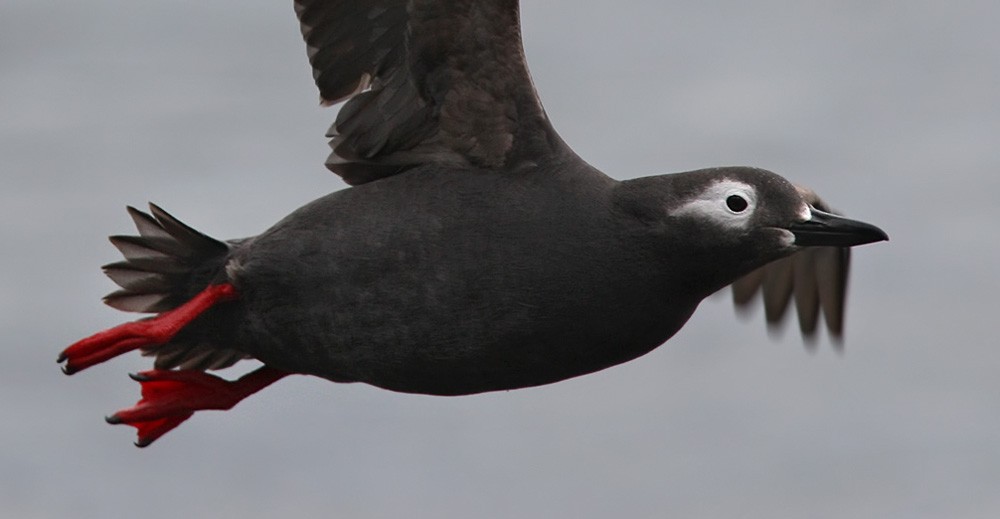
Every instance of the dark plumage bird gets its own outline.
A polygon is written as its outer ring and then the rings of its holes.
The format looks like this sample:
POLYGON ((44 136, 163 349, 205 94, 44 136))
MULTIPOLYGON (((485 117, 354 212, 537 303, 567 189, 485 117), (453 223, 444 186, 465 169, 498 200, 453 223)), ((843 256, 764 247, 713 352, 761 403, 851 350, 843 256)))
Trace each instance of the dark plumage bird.
POLYGON ((888 239, 877 227, 832 215, 815 195, 765 170, 733 166, 617 182, 582 161, 554 131, 536 95, 524 62, 516 0, 297 0, 295 5, 323 103, 346 101, 330 131, 332 153, 326 165, 353 186, 312 201, 254 238, 222 242, 196 232, 154 205, 149 214, 129 208, 140 235, 111 237, 126 259, 104 269, 121 288, 104 299, 116 309, 159 315, 119 326, 72 344, 59 357, 70 374, 136 348, 155 358, 155 369, 132 376, 142 383, 143 399, 107 419, 138 428, 138 444, 145 446, 201 409, 224 409, 287 374, 310 374, 338 382, 362 382, 397 391, 449 395, 537 386, 592 372, 639 357, 666 341, 683 326, 704 297, 738 280, 737 301, 745 303, 762 284, 770 321, 780 318, 794 293, 804 334, 815 335, 821 307, 832 335, 840 335, 849 246, 888 239), (205 373, 249 357, 265 365, 233 382, 205 373))

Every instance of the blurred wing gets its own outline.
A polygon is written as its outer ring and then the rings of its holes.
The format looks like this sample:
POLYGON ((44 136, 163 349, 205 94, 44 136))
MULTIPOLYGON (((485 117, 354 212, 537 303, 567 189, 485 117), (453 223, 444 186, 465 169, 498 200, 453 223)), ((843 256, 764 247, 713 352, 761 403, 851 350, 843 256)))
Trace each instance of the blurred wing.
MULTIPOLYGON (((783 320, 793 299, 797 311, 800 329, 809 344, 817 337, 820 313, 837 348, 841 347, 850 259, 850 249, 835 247, 812 247, 771 263, 752 272, 732 284, 732 292, 735 305, 739 309, 749 308, 758 292, 762 293, 766 319, 769 325, 776 326, 783 320)), ((818 209, 829 212, 834 212, 813 191, 797 186, 808 202, 818 209)))
POLYGON ((550 125, 535 92, 523 57, 517 0, 298 0, 294 2, 323 104, 330 104, 346 100, 328 134, 333 151, 326 165, 352 186, 396 174, 425 163, 482 168, 514 167, 520 162, 534 162, 537 157, 567 150, 550 125))

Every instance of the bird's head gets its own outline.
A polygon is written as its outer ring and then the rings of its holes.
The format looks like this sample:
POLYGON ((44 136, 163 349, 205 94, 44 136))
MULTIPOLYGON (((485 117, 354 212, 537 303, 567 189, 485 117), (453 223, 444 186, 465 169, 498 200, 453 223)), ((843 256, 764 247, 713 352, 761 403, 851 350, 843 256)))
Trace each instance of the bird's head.
POLYGON ((742 167, 726 167, 637 179, 631 192, 642 189, 642 213, 651 217, 646 220, 662 235, 660 251, 674 268, 682 264, 685 275, 713 278, 709 288, 714 291, 757 268, 807 247, 820 246, 849 247, 888 239, 886 233, 873 225, 835 215, 810 190, 796 187, 780 176, 765 170, 742 167))

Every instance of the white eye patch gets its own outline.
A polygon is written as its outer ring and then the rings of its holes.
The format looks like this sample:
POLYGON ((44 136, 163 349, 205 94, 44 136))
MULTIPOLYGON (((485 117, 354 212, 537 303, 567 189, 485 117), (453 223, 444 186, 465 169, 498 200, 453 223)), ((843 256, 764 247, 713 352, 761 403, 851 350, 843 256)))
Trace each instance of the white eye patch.
POLYGON ((704 191, 682 202, 682 204, 671 212, 671 216, 683 216, 699 218, 712 221, 721 226, 727 228, 743 229, 747 227, 756 207, 757 201, 756 190, 751 186, 745 183, 727 179, 723 179, 709 185, 704 191))

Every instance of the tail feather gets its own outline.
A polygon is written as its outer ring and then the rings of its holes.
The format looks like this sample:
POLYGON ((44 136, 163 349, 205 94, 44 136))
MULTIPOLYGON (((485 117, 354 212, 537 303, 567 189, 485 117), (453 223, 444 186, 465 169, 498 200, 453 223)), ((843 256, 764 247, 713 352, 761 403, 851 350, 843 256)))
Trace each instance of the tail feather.
POLYGON ((184 244, 172 238, 149 237, 141 236, 113 236, 108 239, 127 257, 143 257, 153 259, 165 259, 188 258, 193 252, 184 244))
MULTIPOLYGON (((222 272, 231 245, 212 238, 191 228, 154 204, 150 204, 149 214, 129 206, 128 211, 138 231, 139 236, 112 236, 109 241, 124 255, 124 260, 104 265, 103 272, 122 289, 105 296, 104 303, 119 310, 144 313, 158 313, 171 310, 187 301, 213 281, 214 277, 222 272)), ((144 356, 156 356, 154 366, 162 370, 176 368, 202 370, 226 368, 247 357, 245 353, 215 344, 208 340, 190 337, 141 349, 144 356)))
POLYGON ((142 236, 152 238, 172 239, 172 237, 154 217, 129 205, 126 209, 133 220, 138 230, 142 236))
MULTIPOLYGON (((154 204, 150 203, 150 210, 155 220, 170 237, 179 242, 188 246, 188 250, 202 256, 212 253, 219 254, 225 254, 230 249, 225 243, 210 237, 188 226, 154 204)), ((134 221, 138 217, 133 214, 134 221)), ((129 211, 136 213, 140 211, 129 211)), ((144 218, 148 222, 149 218, 144 218)))
POLYGON ((220 268, 229 250, 229 245, 199 232, 184 224, 154 204, 150 204, 150 214, 131 207, 127 208, 139 232, 139 236, 111 236, 110 241, 121 252, 125 260, 103 266, 104 273, 122 288, 104 297, 105 304, 124 311, 150 313, 162 312, 177 307, 206 285, 211 279, 199 279, 220 268))
POLYGON ((198 343, 194 344, 183 342, 172 342, 153 349, 143 351, 144 356, 155 356, 154 368, 159 369, 170 369, 174 368, 200 370, 214 370, 223 369, 231 366, 242 359, 247 358, 247 354, 231 349, 221 349, 209 343, 198 343))
POLYGON ((142 270, 137 270, 133 267, 124 263, 118 266, 109 266, 104 269, 105 274, 126 291, 137 293, 166 293, 172 288, 169 283, 161 274, 142 270))

